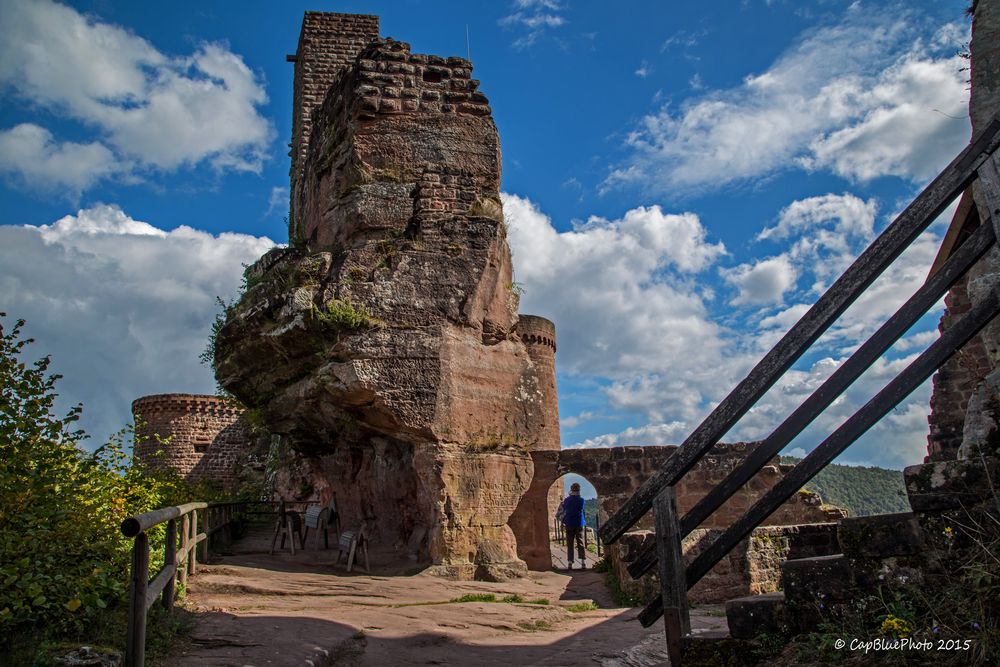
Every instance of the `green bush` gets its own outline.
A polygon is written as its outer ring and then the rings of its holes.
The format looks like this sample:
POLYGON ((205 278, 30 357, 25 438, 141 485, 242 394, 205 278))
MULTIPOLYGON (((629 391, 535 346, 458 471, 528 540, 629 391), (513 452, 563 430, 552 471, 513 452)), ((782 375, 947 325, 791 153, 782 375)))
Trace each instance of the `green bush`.
MULTIPOLYGON (((0 558, 0 656, 25 637, 34 647, 46 641, 75 640, 122 642, 131 542, 120 533, 121 521, 131 515, 188 501, 195 491, 174 474, 131 465, 123 445, 134 428, 125 429, 91 454, 79 447, 86 434, 72 428, 83 408, 77 405, 64 418, 53 415, 57 375, 49 373, 50 358, 45 357, 30 363, 21 360, 25 347, 33 341, 21 338, 22 320, 6 331, 0 312, 0 558)), ((152 535, 154 569, 162 563, 163 529, 152 535)))

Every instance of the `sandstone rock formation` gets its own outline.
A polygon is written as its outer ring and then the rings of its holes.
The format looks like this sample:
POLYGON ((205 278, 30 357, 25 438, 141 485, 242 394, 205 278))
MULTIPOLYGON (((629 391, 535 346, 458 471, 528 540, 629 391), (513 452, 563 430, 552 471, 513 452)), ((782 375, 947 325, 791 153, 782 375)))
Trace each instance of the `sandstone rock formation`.
MULTIPOLYGON (((468 60, 411 54, 407 43, 375 39, 333 78, 328 93, 313 113, 305 158, 293 164, 293 197, 289 247, 272 250, 247 270, 247 291, 229 311, 215 343, 215 371, 220 383, 247 405, 261 411, 268 427, 288 444, 277 476, 281 492, 325 499, 335 492, 347 524, 367 522, 375 540, 437 565, 451 576, 500 579, 525 571, 507 520, 532 478, 531 450, 559 448, 553 367, 554 329, 542 318, 517 318, 518 303, 499 192, 501 151, 487 98, 478 91, 468 60)), ((296 68, 311 66, 303 57, 304 33, 296 68)))

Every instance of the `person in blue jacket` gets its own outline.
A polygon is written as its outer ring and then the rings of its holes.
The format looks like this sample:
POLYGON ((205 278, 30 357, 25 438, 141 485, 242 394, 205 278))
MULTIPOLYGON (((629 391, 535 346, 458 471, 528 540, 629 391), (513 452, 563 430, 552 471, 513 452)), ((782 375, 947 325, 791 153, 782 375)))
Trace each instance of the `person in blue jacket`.
POLYGON ((565 528, 566 537, 568 569, 572 569, 574 561, 573 547, 575 542, 577 549, 582 569, 586 569, 586 553, 583 540, 583 531, 586 524, 584 517, 584 500, 580 495, 580 483, 573 483, 570 488, 570 494, 561 502, 560 510, 562 523, 565 528))

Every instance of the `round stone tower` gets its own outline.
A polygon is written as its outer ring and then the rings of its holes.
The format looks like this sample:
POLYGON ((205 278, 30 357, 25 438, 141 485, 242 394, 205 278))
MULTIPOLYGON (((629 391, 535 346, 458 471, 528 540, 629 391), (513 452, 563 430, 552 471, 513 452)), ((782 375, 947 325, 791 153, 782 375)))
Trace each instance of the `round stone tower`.
POLYGON ((541 411, 536 420, 535 431, 537 443, 532 449, 541 450, 557 450, 561 448, 555 366, 556 338, 554 322, 543 317, 532 315, 519 315, 516 331, 523 343, 534 366, 538 392, 542 393, 541 411))
POLYGON ((132 402, 132 414, 140 427, 134 451, 135 460, 151 466, 172 468, 188 480, 216 480, 228 488, 237 482, 236 465, 249 445, 246 429, 240 418, 242 411, 220 397, 208 395, 160 394, 141 397, 132 402), (167 444, 161 445, 153 434, 163 439, 172 438, 167 444))

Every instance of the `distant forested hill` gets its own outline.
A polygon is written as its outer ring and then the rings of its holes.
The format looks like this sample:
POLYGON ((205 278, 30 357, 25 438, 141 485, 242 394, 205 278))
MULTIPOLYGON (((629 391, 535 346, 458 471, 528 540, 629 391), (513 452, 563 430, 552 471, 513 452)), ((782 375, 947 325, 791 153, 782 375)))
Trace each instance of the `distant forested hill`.
MULTIPOLYGON (((825 503, 847 509, 852 517, 910 511, 901 471, 874 467, 864 467, 830 464, 806 485, 807 489, 819 494, 825 503)), ((585 499, 585 519, 588 525, 596 527, 597 499, 585 499)), ((781 463, 794 464, 801 460, 795 457, 781 456, 781 463)))
MULTIPOLYGON (((814 477, 805 488, 819 494, 825 503, 841 507, 849 511, 850 516, 862 516, 910 511, 901 471, 874 467, 865 467, 831 464, 814 477)), ((782 456, 781 463, 797 463, 800 459, 794 457, 782 456)))
POLYGON ((585 498, 584 513, 586 524, 592 527, 596 527, 597 502, 597 498, 590 498, 586 499, 585 498))

